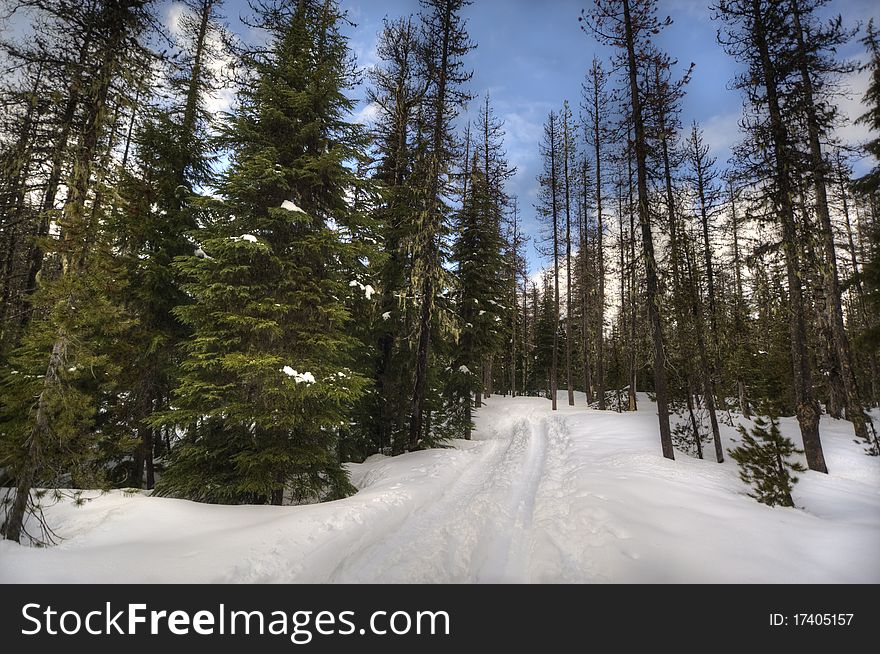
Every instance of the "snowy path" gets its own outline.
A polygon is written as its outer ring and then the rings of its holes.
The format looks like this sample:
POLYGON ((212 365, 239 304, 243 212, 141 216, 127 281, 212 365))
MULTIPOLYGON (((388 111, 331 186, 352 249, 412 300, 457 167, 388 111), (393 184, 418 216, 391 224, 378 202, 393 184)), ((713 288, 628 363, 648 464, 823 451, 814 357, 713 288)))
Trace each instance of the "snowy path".
POLYGON ((381 536, 369 546, 341 560, 330 577, 331 581, 350 582, 400 581, 441 581, 458 582, 529 581, 527 573, 532 546, 530 530, 539 486, 544 475, 548 435, 548 419, 529 415, 518 420, 507 438, 501 436, 480 442, 477 448, 478 454, 463 470, 455 482, 443 490, 442 494, 414 513, 394 532, 381 536))
MULTIPOLYGON (((477 414, 474 441, 454 441, 451 448, 423 451, 392 458, 377 456, 349 467, 360 493, 336 502, 300 507, 218 506, 118 492, 96 494, 82 508, 66 503, 49 508, 46 515, 65 540, 55 548, 35 549, 0 541, 0 582, 81 581, 120 582, 496 582, 879 582, 880 576, 880 459, 865 456, 852 440, 850 423, 822 418, 823 442, 832 475, 804 474, 794 493, 798 509, 769 508, 747 497, 734 463, 717 464, 679 455, 674 463, 659 456, 653 407, 642 397, 639 412, 619 414, 564 405, 552 413, 548 401, 536 398, 494 398, 477 414)), ((794 420, 783 419, 782 430, 797 440, 794 420)), ((723 432, 729 448, 737 432, 727 425, 723 432)))

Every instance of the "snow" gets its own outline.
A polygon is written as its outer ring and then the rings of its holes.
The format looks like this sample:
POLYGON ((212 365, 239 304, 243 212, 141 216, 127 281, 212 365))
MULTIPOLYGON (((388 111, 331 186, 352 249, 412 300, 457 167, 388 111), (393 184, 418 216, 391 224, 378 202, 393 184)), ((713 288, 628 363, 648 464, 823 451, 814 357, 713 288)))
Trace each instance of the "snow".
POLYGON ((311 372, 300 373, 286 364, 281 370, 281 372, 294 379, 295 383, 300 384, 298 383, 314 384, 316 380, 311 372))
POLYGON ((258 241, 257 237, 251 234, 244 234, 237 237, 230 237, 235 242, 239 242, 243 241, 251 243, 255 243, 258 241))
POLYGON ((387 311, 383 313, 381 317, 382 317, 383 321, 386 321, 390 319, 391 317, 391 311, 387 311))
MULTIPOLYGON (((451 448, 420 451, 392 458, 378 455, 348 467, 359 493, 343 500, 310 506, 218 506, 123 492, 87 493, 92 499, 80 508, 67 501, 46 509, 46 516, 65 541, 52 548, 33 548, 0 541, 0 582, 699 582, 880 582, 880 459, 864 455, 847 422, 822 417, 823 445, 831 474, 803 473, 793 493, 798 509, 763 506, 747 496, 734 462, 701 461, 679 453, 675 462, 660 457, 655 407, 640 393, 638 412, 620 414, 586 409, 583 394, 576 394, 577 407, 567 407, 564 390, 556 413, 545 398, 491 398, 476 412, 473 441, 451 441, 451 448)), ((795 419, 783 418, 781 427, 789 437, 798 434, 795 419)), ((736 430, 723 426, 727 446, 736 430)))
POLYGON ((461 365, 458 370, 462 373, 465 374, 471 374, 471 372, 467 366, 465 365, 461 365))
POLYGON ((359 287, 364 293, 367 300, 370 300, 375 293, 375 288, 368 284, 366 285, 357 280, 351 280, 349 283, 349 287, 359 287))
POLYGON ((293 212, 305 213, 305 211, 298 206, 293 202, 289 200, 284 200, 280 208, 293 212))

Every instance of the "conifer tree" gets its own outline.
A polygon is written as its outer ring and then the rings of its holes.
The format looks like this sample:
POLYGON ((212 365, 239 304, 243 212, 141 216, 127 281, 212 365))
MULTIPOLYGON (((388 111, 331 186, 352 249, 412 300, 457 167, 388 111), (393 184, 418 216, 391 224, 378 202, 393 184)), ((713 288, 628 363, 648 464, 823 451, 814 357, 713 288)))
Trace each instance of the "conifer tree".
POLYGON ((600 61, 594 57, 583 87, 583 107, 585 114, 584 126, 587 144, 592 145, 595 170, 593 184, 595 197, 596 229, 597 293, 596 300, 597 322, 596 339, 596 393, 599 410, 605 410, 605 344, 604 340, 605 310, 605 265, 604 242, 605 223, 603 209, 604 192, 602 159, 609 135, 609 129, 605 116, 605 108, 610 101, 606 90, 607 75, 600 61))
POLYGON ((128 270, 128 281, 124 301, 138 317, 138 325, 128 338, 139 345, 131 365, 131 423, 139 435, 140 444, 134 454, 130 480, 131 486, 153 488, 155 481, 153 458, 155 425, 150 424, 151 414, 166 410, 174 377, 174 369, 182 340, 188 336, 188 330, 173 314, 174 308, 188 302, 173 271, 172 263, 176 257, 192 254, 195 248, 187 234, 197 228, 196 209, 191 200, 197 190, 210 182, 212 160, 208 141, 211 118, 204 107, 209 95, 221 86, 212 68, 220 54, 215 43, 223 36, 219 20, 220 0, 186 0, 177 27, 179 53, 166 85, 172 95, 169 103, 147 109, 145 118, 133 135, 135 170, 123 172, 120 188, 120 205, 115 230, 128 270))
POLYGON ((347 330, 350 314, 345 297, 371 299, 374 289, 365 279, 348 279, 363 221, 345 199, 358 184, 356 173, 344 164, 362 158, 362 132, 345 121, 353 103, 346 95, 354 80, 347 43, 339 30, 342 17, 334 1, 258 4, 252 25, 266 32, 269 47, 242 52, 241 63, 249 74, 239 93, 237 112, 223 131, 223 142, 232 150, 231 164, 219 182, 220 199, 205 201, 205 224, 196 233, 201 256, 180 257, 178 266, 192 301, 175 312, 192 331, 173 405, 164 418, 171 424, 186 426, 183 441, 176 447, 169 470, 157 486, 158 493, 224 503, 303 501, 344 496, 351 488, 337 452, 338 439, 352 405, 363 391, 364 379, 350 368, 354 340, 347 330))
POLYGON ((646 275, 646 302, 653 344, 653 370, 662 454, 665 458, 674 459, 668 408, 668 388, 658 267, 650 218, 647 163, 648 147, 645 125, 644 89, 639 86, 640 65, 648 62, 654 53, 652 39, 671 20, 661 21, 656 16, 657 0, 597 0, 595 10, 587 21, 585 11, 579 19, 602 40, 618 48, 622 65, 626 71, 629 95, 629 117, 632 123, 637 193, 637 212, 642 238, 642 255, 645 261, 646 275))
POLYGON ((773 170, 772 202, 780 224, 788 288, 791 364, 795 406, 809 468, 819 472, 827 472, 819 431, 820 408, 813 389, 813 367, 809 354, 802 265, 795 209, 794 154, 791 150, 790 124, 783 112, 782 88, 792 69, 785 56, 786 10, 782 4, 763 0, 724 0, 715 5, 716 14, 725 24, 725 31, 719 34, 719 40, 728 52, 748 65, 748 72, 737 79, 737 86, 747 92, 750 102, 767 117, 751 126, 750 135, 753 140, 748 149, 762 160, 755 168, 758 175, 762 165, 773 170))
POLYGON ((57 277, 43 285, 34 301, 38 319, 30 323, 18 351, 14 354, 3 378, 4 394, 0 430, 3 435, 0 462, 11 470, 17 483, 2 531, 7 539, 18 541, 23 532, 26 513, 35 509, 30 490, 35 486, 56 487, 60 475, 73 472, 76 485, 87 472, 100 434, 91 429, 99 408, 99 396, 117 376, 110 347, 126 325, 126 318, 112 300, 120 275, 115 267, 98 208, 97 162, 112 125, 110 101, 111 89, 128 55, 137 49, 137 40, 147 27, 149 4, 133 0, 87 7, 69 19, 92 21, 95 47, 80 73, 86 82, 79 102, 83 110, 70 160, 65 201, 57 219, 61 235, 49 245, 61 268, 57 277))
POLYGON ((562 175, 562 132, 557 114, 551 112, 544 126, 544 133, 541 154, 544 161, 543 172, 539 179, 541 187, 539 214, 545 222, 545 241, 548 245, 547 252, 552 258, 553 281, 552 292, 554 318, 552 327, 544 326, 545 330, 549 327, 552 338, 552 355, 549 369, 550 395, 553 410, 557 409, 559 335, 558 323, 560 314, 559 267, 559 243, 561 235, 563 212, 565 207, 563 194, 565 187, 562 175))
POLYGON ((421 0, 424 11, 422 32, 424 63, 427 79, 424 109, 421 117, 422 143, 417 155, 419 172, 418 204, 410 282, 418 299, 415 333, 416 349, 409 414, 408 449, 415 450, 426 435, 425 414, 430 385, 431 343, 436 313, 436 296, 441 284, 442 262, 441 242, 447 225, 447 209, 445 201, 450 170, 454 161, 455 147, 452 126, 459 110, 470 97, 462 87, 472 76, 464 68, 463 57, 474 47, 469 40, 462 11, 469 3, 465 0, 421 0))
POLYGON ((484 382, 475 372, 502 349, 502 316, 499 309, 506 300, 505 278, 498 274, 504 269, 503 245, 498 218, 489 183, 475 153, 471 169, 470 190, 457 222, 458 237, 453 247, 453 260, 457 265, 459 287, 460 337, 452 373, 461 390, 458 401, 463 410, 463 426, 465 438, 470 438, 471 420, 471 398, 482 394, 484 382))
POLYGON ((794 507, 791 491, 799 478, 792 473, 802 472, 806 470, 800 462, 792 461, 790 457, 803 453, 795 447, 791 440, 781 435, 778 420, 771 416, 769 422, 760 416, 755 418, 755 424, 751 431, 742 426, 738 428, 742 441, 741 445, 730 451, 731 456, 739 465, 741 479, 753 488, 749 495, 761 503, 774 506, 794 507))

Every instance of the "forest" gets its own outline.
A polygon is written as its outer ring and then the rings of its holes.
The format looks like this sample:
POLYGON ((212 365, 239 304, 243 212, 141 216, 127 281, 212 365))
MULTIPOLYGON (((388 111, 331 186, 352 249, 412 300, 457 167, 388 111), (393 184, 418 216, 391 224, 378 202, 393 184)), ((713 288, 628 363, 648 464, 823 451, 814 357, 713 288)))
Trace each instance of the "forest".
POLYGON ((0 516, 4 539, 44 545, 59 540, 44 508, 92 489, 149 489, 152 495, 216 504, 300 505, 345 498, 356 492, 346 466, 379 454, 392 458, 469 439, 482 406, 499 398, 540 397, 556 412, 578 403, 597 412, 634 413, 645 400, 656 406, 656 453, 668 459, 736 460, 741 477, 764 504, 791 506, 795 472, 827 473, 822 416, 844 420, 859 457, 880 456, 875 420, 880 392, 880 36, 873 22, 849 24, 827 0, 707 0, 706 18, 717 32, 717 46, 742 72, 728 81, 742 102, 740 133, 729 162, 714 157, 703 126, 680 117, 696 69, 657 44, 673 19, 659 0, 588 0, 563 28, 578 29, 584 51, 606 48, 583 73, 580 97, 555 97, 535 150, 541 158, 537 199, 517 197, 509 187, 515 171, 491 92, 473 86, 470 64, 481 35, 468 33, 468 0, 420 0, 411 14, 385 17, 372 66, 360 66, 349 41, 356 24, 340 0, 249 0, 240 19, 247 29, 232 29, 223 0, 177 0, 177 22, 170 26, 160 0, 4 0, 0 16, 0 516), (857 145, 839 140, 841 79, 858 70, 869 74, 859 122, 873 138, 857 145), (734 450, 724 446, 721 432, 742 418, 754 421, 734 450), (800 438, 781 435, 777 422, 795 416, 800 438), (857 62, 837 54, 852 41, 865 53, 857 62), (375 110, 367 125, 355 119, 362 99, 375 110), (222 92, 235 98, 228 111, 215 109, 222 92))

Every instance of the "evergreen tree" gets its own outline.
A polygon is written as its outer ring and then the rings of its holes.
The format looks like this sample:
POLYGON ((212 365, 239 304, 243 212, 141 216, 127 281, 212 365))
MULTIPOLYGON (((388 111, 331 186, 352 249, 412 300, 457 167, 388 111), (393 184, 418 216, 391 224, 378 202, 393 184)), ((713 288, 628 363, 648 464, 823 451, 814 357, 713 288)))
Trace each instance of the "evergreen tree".
POLYGON ((409 284, 412 263, 409 254, 415 236, 412 209, 417 203, 417 179, 413 177, 418 112, 426 92, 418 24, 410 17, 393 21, 385 21, 376 49, 381 63, 369 71, 371 85, 367 98, 379 109, 373 136, 377 162, 374 179, 382 185, 382 198, 374 213, 381 233, 384 258, 379 265, 380 303, 374 338, 378 346, 374 369, 376 393, 364 396, 364 418, 373 428, 376 451, 383 451, 389 448, 396 453, 404 451, 408 442, 406 419, 410 401, 408 381, 413 374, 408 335, 412 328, 412 293, 409 284))
POLYGON ((210 182, 212 162, 208 140, 211 118, 204 107, 208 96, 221 86, 211 67, 219 55, 215 43, 222 35, 219 19, 220 0, 187 0, 179 19, 178 34, 180 53, 166 83, 172 95, 169 104, 147 109, 145 118, 134 135, 136 167, 131 171, 124 171, 120 186, 120 204, 114 228, 127 268, 128 287, 122 300, 138 318, 138 325, 127 337, 135 347, 130 365, 130 425, 139 435, 140 444, 134 453, 129 479, 130 486, 153 488, 155 480, 153 459, 156 427, 150 423, 152 413, 166 410, 181 343, 188 335, 188 330, 173 313, 174 308, 189 302, 171 265, 176 257, 192 254, 195 249, 187 234, 197 228, 196 208, 191 200, 196 191, 210 182))
MULTIPOLYGON (((869 21, 862 42, 866 46, 870 58, 864 68, 870 72, 869 85, 862 101, 869 109, 857 119, 860 124, 869 126, 874 132, 880 132, 880 36, 873 21, 869 21)), ((868 234, 874 255, 865 262, 862 274, 865 288, 865 302, 870 308, 874 316, 880 315, 880 242, 880 229, 875 224, 868 234)), ((875 165, 872 170, 857 180, 855 185, 855 189, 867 197, 872 206, 876 206, 880 192, 880 165, 875 165)), ((866 325, 861 338, 874 353, 880 352, 880 322, 875 319, 872 324, 866 325)), ((880 135, 868 141, 864 147, 876 160, 880 160, 880 135)))
POLYGON ((562 212, 565 206, 563 196, 565 186, 562 179, 562 135, 557 114, 551 112, 545 124, 541 153, 543 160, 543 171, 538 180, 541 188, 540 203, 537 209, 544 222, 546 253, 551 256, 553 275, 552 297, 553 301, 553 324, 543 326, 552 338, 552 350, 549 370, 550 396, 553 410, 557 410, 559 334, 558 323, 560 314, 559 267, 559 251, 562 223, 562 212))
POLYGON ((250 77, 239 93, 238 111, 223 132, 223 142, 232 149, 231 165, 219 182, 220 200, 205 202, 208 222, 195 233, 203 256, 180 257, 178 265, 192 303, 176 308, 177 315, 192 331, 171 411, 164 417, 170 424, 185 425, 185 435, 173 454, 171 466, 157 487, 158 493, 225 503, 302 501, 339 497, 352 490, 336 450, 352 404, 364 390, 364 379, 349 368, 355 340, 347 331, 350 315, 345 296, 372 297, 373 287, 358 278, 348 280, 362 223, 345 198, 358 184, 355 173, 344 164, 362 157, 362 134, 344 120, 353 105, 345 94, 354 80, 346 39, 338 31, 342 17, 334 1, 317 2, 257 4, 254 25, 267 32, 269 47, 241 54, 250 77))
POLYGON ((453 259, 456 263, 460 290, 459 305, 461 327, 457 356, 453 367, 461 374, 454 376, 461 390, 458 401, 463 408, 463 430, 466 438, 470 438, 471 398, 480 395, 485 385, 475 373, 503 348, 503 318, 500 310, 507 297, 505 279, 500 273, 506 268, 499 222, 489 183, 475 153, 470 180, 470 190, 458 218, 457 231, 459 235, 453 249, 453 259))
POLYGON ((75 473, 90 468, 101 433, 91 428, 101 405, 100 396, 117 377, 112 368, 114 351, 119 352, 117 338, 128 322, 113 300, 120 278, 103 225, 101 197, 102 147, 112 148, 111 88, 128 58, 138 49, 138 41, 150 20, 148 3, 133 1, 86 6, 70 20, 93 22, 95 47, 80 73, 87 84, 80 100, 82 115, 76 130, 76 145, 71 151, 66 198, 57 219, 60 235, 46 246, 61 267, 57 277, 46 282, 34 299, 35 316, 3 376, 4 400, 0 412, 0 464, 9 468, 15 478, 15 491, 2 530, 7 539, 18 541, 23 532, 26 513, 35 509, 30 491, 34 486, 58 487, 60 476, 74 471, 74 484, 83 483, 75 473))
POLYGON ((462 87, 473 75, 464 69, 463 58, 474 46, 470 43, 462 11, 469 3, 465 0, 421 0, 425 13, 423 17, 423 50, 428 83, 420 129, 423 133, 417 157, 418 178, 421 182, 418 191, 417 221, 414 229, 413 258, 410 281, 418 301, 415 331, 416 336, 415 363, 409 414, 408 450, 416 449, 427 435, 425 411, 430 389, 429 381, 432 333, 435 328, 437 293, 440 289, 443 272, 442 240, 446 232, 448 208, 445 199, 456 148, 452 124, 460 108, 471 98, 462 87))
POLYGON ((803 452, 795 447, 791 440, 781 434, 777 420, 771 416, 768 421, 758 416, 750 433, 744 426, 738 427, 743 443, 729 452, 740 468, 740 478, 753 488, 749 495, 762 503, 772 506, 794 507, 791 491, 799 478, 791 473, 806 471, 805 467, 797 461, 791 461, 791 457, 803 452))
POLYGON ((646 271, 646 303, 653 345, 653 370, 662 454, 665 458, 674 459, 668 408, 668 388, 658 268, 650 217, 647 162, 648 150, 644 89, 639 84, 640 66, 649 63, 654 55, 653 38, 660 30, 671 22, 668 18, 664 21, 657 19, 657 0, 596 0, 596 9, 587 21, 585 11, 579 19, 601 39, 619 49, 621 62, 627 73, 629 97, 629 116, 633 130, 633 152, 636 166, 637 212, 642 238, 642 250, 646 271))
POLYGON ((726 51, 747 65, 748 71, 737 78, 736 85, 747 93, 750 102, 760 117, 749 126, 750 142, 745 146, 747 157, 759 159, 750 172, 756 179, 765 180, 767 170, 773 171, 772 186, 769 190, 773 213, 779 222, 788 288, 791 365, 795 407, 809 468, 819 472, 827 472, 819 431, 820 408, 813 386, 813 364, 810 357, 806 314, 807 306, 803 281, 804 273, 797 217, 795 213, 795 163, 797 156, 792 150, 792 116, 784 114, 783 95, 787 79, 793 73, 786 40, 786 8, 783 4, 764 0, 726 0, 718 2, 715 8, 717 15, 725 24, 725 29, 719 33, 719 39, 726 51))

